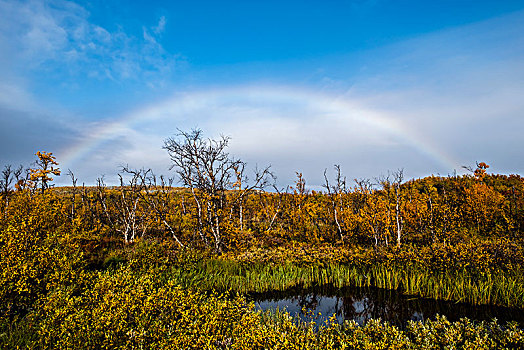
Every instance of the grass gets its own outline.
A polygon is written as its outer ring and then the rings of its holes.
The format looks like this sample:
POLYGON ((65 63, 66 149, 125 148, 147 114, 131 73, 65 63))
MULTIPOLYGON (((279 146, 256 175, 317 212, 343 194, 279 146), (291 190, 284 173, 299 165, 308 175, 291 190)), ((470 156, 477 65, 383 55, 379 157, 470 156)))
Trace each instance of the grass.
POLYGON ((522 270, 502 273, 489 272, 474 274, 465 271, 451 271, 433 273, 422 268, 389 266, 384 264, 365 267, 331 264, 324 267, 314 266, 299 266, 289 263, 274 266, 258 263, 244 264, 228 260, 210 259, 201 261, 189 267, 173 267, 169 274, 185 287, 207 290, 229 291, 244 293, 253 292, 281 291, 294 287, 301 287, 305 288, 322 285, 331 285, 335 287, 374 287, 401 290, 407 294, 439 299, 476 304, 488 304, 520 308, 524 308, 524 274, 522 270))

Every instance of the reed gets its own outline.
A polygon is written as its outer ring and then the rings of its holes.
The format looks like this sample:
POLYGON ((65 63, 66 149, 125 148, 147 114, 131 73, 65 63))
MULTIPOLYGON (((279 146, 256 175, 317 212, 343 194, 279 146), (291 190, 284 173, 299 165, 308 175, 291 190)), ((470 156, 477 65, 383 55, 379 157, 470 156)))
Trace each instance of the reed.
POLYGON ((326 266, 299 266, 289 263, 273 266, 259 263, 243 264, 233 261, 216 259, 202 260, 191 268, 173 267, 169 276, 175 279, 184 287, 208 290, 230 291, 243 293, 252 292, 280 291, 295 287, 307 288, 312 286, 331 285, 338 287, 374 287, 401 290, 407 294, 439 299, 476 304, 488 304, 524 308, 524 278, 521 270, 501 272, 491 271, 475 274, 465 271, 449 271, 437 273, 416 266, 406 267, 382 264, 370 266, 359 266, 330 264, 326 266))

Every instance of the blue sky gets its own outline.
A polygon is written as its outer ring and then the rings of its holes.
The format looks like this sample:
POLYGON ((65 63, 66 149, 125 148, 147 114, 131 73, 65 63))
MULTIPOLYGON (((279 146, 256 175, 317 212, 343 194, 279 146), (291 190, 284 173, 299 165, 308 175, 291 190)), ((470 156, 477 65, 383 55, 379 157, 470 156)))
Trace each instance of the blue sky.
MULTIPOLYGON (((223 134, 232 136, 230 151, 253 166, 271 164, 281 186, 291 184, 296 170, 304 173, 310 186, 319 187, 324 169, 340 163, 347 178, 372 177, 403 167, 409 177, 451 173, 477 161, 486 161, 494 172, 523 174, 524 86, 524 1, 248 1, 171 1, 0 1, 0 164, 30 164, 37 149, 54 152, 63 169, 71 168, 83 183, 91 184, 102 174, 111 182, 121 164, 154 168, 156 172, 168 174, 169 158, 161 148, 164 140, 178 129, 202 128, 210 138, 223 134)), ((67 184, 64 176, 57 183, 67 184)))

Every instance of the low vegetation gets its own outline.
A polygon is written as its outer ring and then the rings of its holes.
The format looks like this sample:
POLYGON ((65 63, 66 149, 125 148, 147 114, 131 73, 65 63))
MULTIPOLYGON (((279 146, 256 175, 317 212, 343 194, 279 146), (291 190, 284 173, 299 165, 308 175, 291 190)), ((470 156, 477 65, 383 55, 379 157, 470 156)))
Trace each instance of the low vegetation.
POLYGON ((337 166, 333 181, 326 175, 324 192, 309 191, 300 173, 294 186, 286 189, 271 188, 272 176, 269 167, 257 172, 248 182, 244 163, 225 154, 228 138, 217 141, 203 139, 200 132, 191 132, 165 142, 184 187, 174 188, 173 181, 144 170, 122 169, 120 186, 107 187, 101 178, 95 187, 79 186, 73 172, 71 187, 52 188, 52 175, 59 175, 58 163, 51 153, 39 152, 35 170, 5 167, 0 182, 0 348, 98 348, 321 349, 340 348, 357 349, 524 348, 524 333, 518 325, 464 320, 451 323, 443 317, 421 323, 413 322, 401 329, 376 319, 363 326, 350 322, 340 325, 334 322, 322 325, 294 320, 286 312, 259 312, 244 298, 245 293, 324 285, 342 286, 369 286, 400 290, 404 293, 440 299, 524 308, 524 254, 522 230, 524 219, 524 181, 519 175, 488 175, 488 166, 481 162, 470 175, 426 178, 404 182, 401 170, 374 180, 357 180, 351 187, 337 166))

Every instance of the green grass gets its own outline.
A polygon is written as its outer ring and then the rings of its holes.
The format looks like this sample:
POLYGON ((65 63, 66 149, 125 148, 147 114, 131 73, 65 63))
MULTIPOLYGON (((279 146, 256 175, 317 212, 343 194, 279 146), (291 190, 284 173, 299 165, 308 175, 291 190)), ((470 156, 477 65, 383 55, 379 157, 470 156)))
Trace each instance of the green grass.
POLYGON ((335 287, 373 287, 402 290, 404 293, 418 296, 476 304, 488 304, 524 308, 524 274, 522 270, 502 273, 489 272, 474 274, 464 271, 451 271, 435 273, 417 267, 400 267, 384 265, 376 265, 368 267, 362 267, 332 264, 324 267, 314 266, 299 266, 289 263, 274 266, 257 263, 243 264, 227 260, 210 259, 201 261, 189 267, 173 267, 169 274, 183 286, 197 289, 241 292, 239 293, 254 292, 281 291, 294 287, 305 288, 322 285, 331 285, 335 287))

